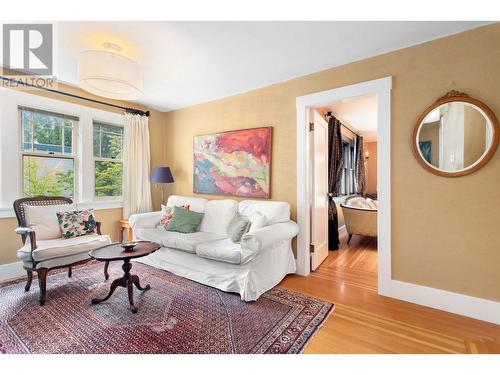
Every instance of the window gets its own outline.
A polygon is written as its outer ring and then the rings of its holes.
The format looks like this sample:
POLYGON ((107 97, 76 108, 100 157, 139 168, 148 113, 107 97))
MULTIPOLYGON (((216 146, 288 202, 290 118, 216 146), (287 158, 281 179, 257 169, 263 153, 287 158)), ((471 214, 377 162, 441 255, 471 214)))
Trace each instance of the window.
POLYGON ((356 193, 355 186, 355 174, 356 156, 355 147, 353 141, 349 141, 343 140, 343 157, 344 161, 343 166, 343 170, 341 182, 341 188, 340 195, 351 195, 356 193))
POLYGON ((123 127, 114 125, 106 124, 94 121, 93 124, 93 147, 95 178, 95 184, 94 188, 96 197, 121 197, 123 189, 123 127))
POLYGON ((22 190, 24 196, 46 195, 53 196, 64 196, 74 198, 75 194, 75 150, 73 138, 74 130, 78 123, 79 118, 25 107, 19 107, 22 137, 21 153, 22 161, 22 190))

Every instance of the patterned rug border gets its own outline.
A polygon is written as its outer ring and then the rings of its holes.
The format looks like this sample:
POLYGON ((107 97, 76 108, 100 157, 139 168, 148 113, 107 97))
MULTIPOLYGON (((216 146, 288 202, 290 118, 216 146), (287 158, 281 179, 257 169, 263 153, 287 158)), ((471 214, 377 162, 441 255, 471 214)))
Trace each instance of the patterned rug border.
MULTIPOLYGON (((335 303, 315 296, 306 294, 289 288, 278 286, 272 288, 275 289, 279 289, 305 298, 317 300, 325 303, 324 307, 320 310, 307 326, 307 328, 311 327, 311 332, 304 329, 291 347, 287 354, 303 354, 307 346, 325 324, 335 310, 335 303), (317 318, 319 322, 314 323, 317 318)), ((27 275, 25 275, 1 281, 0 282, 0 288, 6 287, 17 284, 21 284, 27 280, 27 275)), ((91 260, 87 262, 73 266, 74 271, 75 270, 92 267, 101 263, 94 260, 91 260)), ((49 277, 59 274, 67 272, 67 268, 60 268, 50 272, 49 277)), ((36 275, 34 271, 33 280, 34 287, 37 288, 36 275)), ((225 291, 205 285, 207 287, 226 293, 225 291)), ((204 285, 193 280, 189 280, 195 283, 202 285, 204 285)), ((155 267, 144 265, 145 266, 157 269, 155 267)), ((171 272, 159 269, 170 274, 171 272)))
POLYGON ((323 317, 320 324, 317 325, 306 340, 300 347, 300 350, 295 353, 288 353, 291 354, 303 354, 304 351, 308 343, 316 336, 319 331, 325 324, 328 319, 333 313, 335 309, 336 305, 335 303, 327 300, 300 292, 294 290, 286 287, 275 286, 274 288, 276 288, 284 290, 304 296, 309 298, 313 298, 331 304, 327 311, 323 315, 323 317))
MULTIPOLYGON (((300 350, 297 354, 303 354, 305 350, 306 347, 319 332, 321 328, 325 325, 328 319, 333 313, 335 309, 336 305, 334 303, 324 300, 325 301, 330 303, 331 305, 328 312, 323 319, 319 325, 317 325, 313 332, 312 332, 310 336, 302 346, 300 350)), ((284 289, 286 288, 281 288, 284 289)))

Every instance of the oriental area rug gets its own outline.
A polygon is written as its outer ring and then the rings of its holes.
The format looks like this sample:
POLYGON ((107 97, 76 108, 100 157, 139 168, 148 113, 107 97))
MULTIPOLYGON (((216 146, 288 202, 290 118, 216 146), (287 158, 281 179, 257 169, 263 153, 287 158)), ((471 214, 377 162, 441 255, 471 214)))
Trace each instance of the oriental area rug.
POLYGON ((133 315, 129 309, 126 289, 119 287, 110 299, 100 304, 92 305, 91 298, 106 296, 113 279, 123 276, 120 262, 111 262, 110 267, 110 280, 104 281, 102 263, 92 261, 74 268, 72 279, 63 271, 50 273, 47 279, 47 300, 44 306, 38 304, 38 285, 35 277, 30 292, 24 292, 25 278, 0 283, 0 353, 103 354, 183 353, 218 354, 243 353, 300 353, 309 340, 333 310, 331 303, 276 286, 253 302, 242 302, 239 295, 221 291, 146 265, 133 263, 132 273, 139 275, 142 283, 151 283, 151 289, 143 292, 134 289, 134 299, 139 311, 133 315))

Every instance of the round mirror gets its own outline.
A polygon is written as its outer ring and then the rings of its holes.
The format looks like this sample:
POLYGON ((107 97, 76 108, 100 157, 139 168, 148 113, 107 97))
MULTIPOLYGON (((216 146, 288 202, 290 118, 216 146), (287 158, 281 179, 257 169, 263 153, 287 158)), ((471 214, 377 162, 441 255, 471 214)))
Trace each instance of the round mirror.
POLYGON ((452 91, 438 101, 426 110, 419 120, 414 132, 412 142, 417 159, 423 167, 438 175, 452 177, 461 176, 472 173, 482 167, 493 155, 498 145, 499 137, 498 121, 491 110, 483 103, 469 97, 465 94, 452 91))

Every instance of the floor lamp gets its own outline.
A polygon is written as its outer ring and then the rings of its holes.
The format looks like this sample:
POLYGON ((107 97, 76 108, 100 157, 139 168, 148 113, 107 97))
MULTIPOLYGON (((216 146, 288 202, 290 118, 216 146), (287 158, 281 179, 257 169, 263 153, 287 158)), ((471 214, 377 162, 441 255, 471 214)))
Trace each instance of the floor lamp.
POLYGON ((153 183, 162 184, 161 187, 161 204, 165 204, 164 200, 164 196, 163 185, 169 183, 173 183, 174 181, 170 168, 166 166, 156 166, 151 176, 150 181, 153 183))

